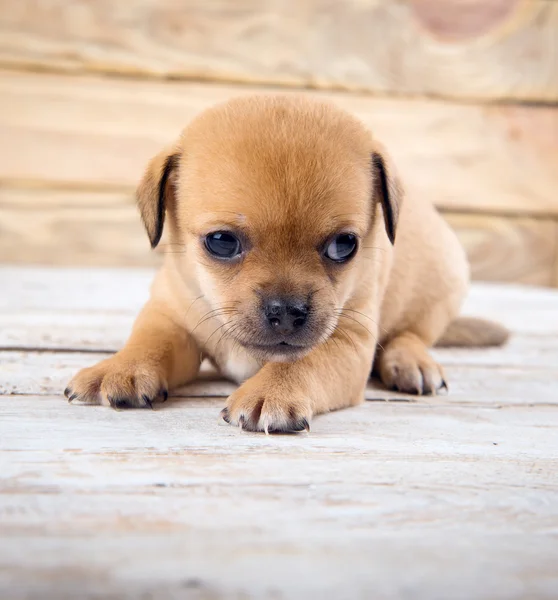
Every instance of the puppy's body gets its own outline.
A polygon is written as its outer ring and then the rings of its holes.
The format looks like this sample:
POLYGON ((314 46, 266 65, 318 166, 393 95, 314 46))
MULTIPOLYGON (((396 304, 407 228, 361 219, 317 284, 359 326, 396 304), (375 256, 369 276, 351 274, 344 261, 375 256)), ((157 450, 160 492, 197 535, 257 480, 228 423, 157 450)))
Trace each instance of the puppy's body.
POLYGON ((206 111, 191 123, 175 146, 153 158, 138 190, 138 204, 153 247, 158 244, 166 216, 170 244, 164 263, 153 284, 151 298, 139 317, 126 347, 111 358, 78 374, 66 390, 70 398, 119 406, 146 406, 172 388, 196 378, 202 358, 208 357, 224 375, 243 385, 227 401, 224 419, 252 430, 298 430, 307 427, 312 415, 361 402, 373 362, 385 385, 409 393, 434 393, 445 384, 441 369, 428 354, 427 347, 437 341, 457 314, 468 286, 468 264, 458 240, 430 203, 411 198, 404 201, 400 183, 388 156, 359 121, 334 107, 300 98, 263 97, 238 99, 206 111))

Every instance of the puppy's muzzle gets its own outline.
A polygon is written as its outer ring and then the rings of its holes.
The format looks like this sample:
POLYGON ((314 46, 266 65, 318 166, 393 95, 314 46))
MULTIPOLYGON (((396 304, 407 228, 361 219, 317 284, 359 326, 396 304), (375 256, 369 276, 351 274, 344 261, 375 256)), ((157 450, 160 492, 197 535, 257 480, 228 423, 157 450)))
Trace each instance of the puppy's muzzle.
POLYGON ((292 298, 286 298, 276 297, 265 300, 263 304, 263 310, 269 329, 280 338, 287 338, 293 334, 302 330, 306 326, 309 310, 308 305, 303 301, 292 298))
POLYGON ((304 355, 322 338, 324 331, 324 325, 311 301, 311 295, 301 296, 270 294, 259 293, 260 301, 256 312, 249 323, 241 340, 242 345, 256 353, 258 357, 267 360, 294 360, 304 355))

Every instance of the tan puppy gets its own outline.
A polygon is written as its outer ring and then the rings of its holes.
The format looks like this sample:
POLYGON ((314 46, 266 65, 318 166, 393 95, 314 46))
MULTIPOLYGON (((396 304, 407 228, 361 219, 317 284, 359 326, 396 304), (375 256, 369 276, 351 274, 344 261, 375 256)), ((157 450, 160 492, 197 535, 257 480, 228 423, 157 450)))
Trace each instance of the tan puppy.
MULTIPOLYGON (((433 394, 445 384, 441 367, 430 357, 427 348, 436 342, 457 315, 468 286, 468 263, 457 238, 428 201, 410 198, 403 202, 403 190, 388 155, 359 121, 331 105, 295 97, 253 97, 233 100, 205 111, 186 128, 178 142, 152 159, 137 192, 138 205, 153 248, 159 244, 165 220, 172 249, 152 286, 151 298, 137 319, 128 343, 116 355, 76 374, 65 392, 68 398, 120 407, 145 407, 167 395, 167 390, 195 379, 203 357, 208 357, 224 375, 242 385, 227 401, 223 419, 252 431, 306 430, 313 415, 361 403, 373 362, 385 386, 412 394, 433 394)), ((482 344, 501 343, 507 335, 501 328, 484 323, 475 333, 475 321, 451 326, 448 339, 454 343, 482 344)))

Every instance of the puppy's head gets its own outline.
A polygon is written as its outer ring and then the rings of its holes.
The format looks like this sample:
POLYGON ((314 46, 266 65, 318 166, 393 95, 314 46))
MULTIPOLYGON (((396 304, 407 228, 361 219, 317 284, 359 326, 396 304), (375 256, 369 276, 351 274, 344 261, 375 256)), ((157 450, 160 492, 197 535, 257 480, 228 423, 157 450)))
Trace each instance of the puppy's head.
POLYGON ((181 253, 172 255, 183 261, 183 272, 196 280, 196 286, 225 325, 225 332, 262 360, 293 360, 303 355, 334 333, 340 312, 357 287, 363 272, 374 268, 373 261, 364 260, 379 205, 383 210, 386 236, 394 243, 401 193, 386 157, 360 122, 333 106, 299 98, 277 97, 239 98, 204 112, 191 123, 175 146, 164 151, 152 160, 138 189, 138 203, 152 246, 159 244, 166 214, 173 249, 180 245, 181 253))

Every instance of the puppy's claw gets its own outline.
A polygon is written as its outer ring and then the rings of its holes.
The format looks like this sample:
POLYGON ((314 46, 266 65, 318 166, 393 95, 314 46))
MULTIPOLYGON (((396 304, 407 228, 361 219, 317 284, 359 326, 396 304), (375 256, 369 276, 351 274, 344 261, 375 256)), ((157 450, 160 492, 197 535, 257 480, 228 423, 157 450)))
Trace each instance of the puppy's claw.
POLYGON ((440 389, 445 389, 443 390, 449 391, 449 389, 446 381, 444 380, 446 379, 442 379, 441 386, 440 384, 440 389))
POLYGON ((306 418, 302 418, 295 422, 291 428, 291 431, 296 432, 306 431, 309 432, 310 430, 309 424, 306 418))
POLYGON ((168 398, 168 390, 164 389, 162 390, 161 390, 160 394, 162 397, 162 402, 166 402, 168 398))
POLYGON ((68 386, 64 391, 64 395, 67 399, 69 404, 70 403, 75 399, 78 397, 78 393, 74 393, 72 389, 68 386))
POLYGON ((154 410, 152 402, 148 396, 144 394, 142 397, 143 400, 146 404, 151 410, 154 410))
POLYGON ((111 407, 118 412, 123 411, 121 410, 130 408, 127 398, 122 398, 110 396, 107 396, 107 398, 111 407))
POLYGON ((228 408, 224 407, 220 413, 221 418, 228 424, 230 424, 230 417, 229 413, 228 408))
POLYGON ((243 431, 245 427, 245 419, 244 415, 240 415, 239 420, 239 426, 243 431))

